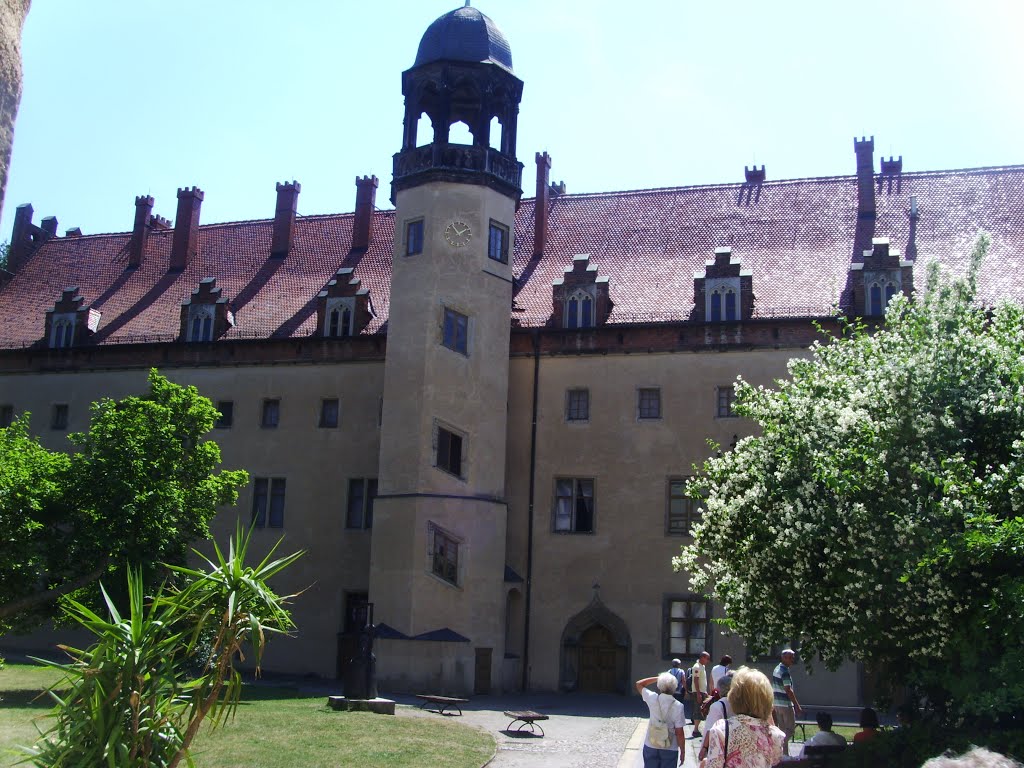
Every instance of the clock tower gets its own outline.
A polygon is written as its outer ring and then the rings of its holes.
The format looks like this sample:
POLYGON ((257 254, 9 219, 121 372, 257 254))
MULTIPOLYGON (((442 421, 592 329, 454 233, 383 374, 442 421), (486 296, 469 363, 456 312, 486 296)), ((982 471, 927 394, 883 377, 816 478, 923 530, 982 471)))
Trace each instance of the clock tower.
POLYGON ((505 640, 506 436, 514 215, 521 192, 521 169, 515 153, 516 124, 523 83, 513 75, 511 53, 505 37, 488 17, 468 5, 436 19, 423 35, 414 66, 402 75, 405 112, 402 148, 394 157, 392 199, 396 208, 379 465, 379 492, 374 506, 369 598, 375 605, 375 618, 392 629, 378 645, 378 675, 391 687, 441 686, 445 691, 482 692, 498 687, 505 640), (464 122, 472 143, 451 143, 450 128, 464 122))

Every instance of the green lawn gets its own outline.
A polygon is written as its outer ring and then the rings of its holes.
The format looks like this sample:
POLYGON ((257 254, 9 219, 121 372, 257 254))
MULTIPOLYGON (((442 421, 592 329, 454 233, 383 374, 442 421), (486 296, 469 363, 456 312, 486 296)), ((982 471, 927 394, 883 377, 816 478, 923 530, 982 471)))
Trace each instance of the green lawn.
MULTIPOLYGON (((334 712, 325 705, 325 696, 307 697, 293 689, 248 686, 234 720, 215 730, 206 727, 194 744, 193 755, 199 768, 331 768, 352 765, 387 768, 428 765, 443 768, 478 768, 494 754, 495 742, 490 734, 444 719, 376 715, 369 713, 334 712)), ((14 664, 0 672, 0 766, 14 766, 22 756, 13 750, 14 746, 33 742, 36 732, 31 720, 46 714, 50 708, 48 700, 35 698, 46 685, 54 683, 60 676, 49 670, 14 664)), ((42 719, 39 725, 45 729, 47 721, 42 719)))

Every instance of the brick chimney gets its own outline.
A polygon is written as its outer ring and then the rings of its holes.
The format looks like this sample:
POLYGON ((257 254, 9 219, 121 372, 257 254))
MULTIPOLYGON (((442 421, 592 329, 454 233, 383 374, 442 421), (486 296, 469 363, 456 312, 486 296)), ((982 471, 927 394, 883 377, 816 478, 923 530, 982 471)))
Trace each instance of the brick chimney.
POLYGON ((301 190, 301 184, 293 180, 293 182, 276 183, 277 196, 270 254, 272 258, 285 258, 293 248, 295 223, 297 207, 297 198, 301 190))
POLYGON ((24 204, 17 207, 11 236, 7 270, 11 273, 16 273, 21 269, 37 247, 56 235, 58 224, 56 217, 51 216, 42 220, 40 226, 33 225, 32 221, 34 210, 31 204, 24 204))
POLYGON ((136 210, 132 234, 129 246, 128 268, 138 268, 142 263, 148 237, 149 227, 154 201, 153 196, 137 196, 135 200, 136 210))
POLYGON ((42 219, 40 225, 40 229, 50 237, 56 236, 59 224, 57 218, 54 216, 50 216, 42 219))
POLYGON ((356 177, 355 183, 357 188, 355 212, 353 225, 352 250, 364 250, 368 248, 372 237, 373 223, 373 216, 378 180, 376 176, 356 177))
POLYGON ((762 164, 759 170, 756 165, 751 168, 744 167, 745 180, 747 184, 755 185, 762 184, 766 178, 765 165, 762 164))
POLYGON ((546 243, 549 200, 550 193, 549 176, 551 165, 551 158, 546 151, 542 153, 536 153, 535 157, 537 170, 536 175, 535 224, 533 256, 538 257, 543 255, 546 243))
POLYGON ((858 218, 874 218, 876 211, 874 183, 873 156, 873 136, 869 139, 854 140, 855 147, 858 191, 858 218))
POLYGON ((199 251, 199 226, 201 205, 204 198, 204 192, 197 187, 179 189, 177 190, 178 203, 173 236, 169 267, 169 271, 180 271, 185 269, 191 260, 197 256, 199 251))

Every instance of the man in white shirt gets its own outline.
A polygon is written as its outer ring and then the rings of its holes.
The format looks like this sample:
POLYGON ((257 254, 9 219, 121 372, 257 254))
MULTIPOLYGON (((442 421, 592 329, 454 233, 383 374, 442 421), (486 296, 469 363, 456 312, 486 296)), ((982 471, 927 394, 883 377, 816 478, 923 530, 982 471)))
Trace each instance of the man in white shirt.
POLYGON ((799 756, 804 757, 804 750, 809 746, 838 746, 845 747, 847 743, 844 737, 832 731, 833 721, 831 715, 826 712, 819 711, 816 716, 817 725, 819 730, 813 737, 805 742, 799 756))
POLYGON ((703 735, 700 729, 700 724, 702 720, 701 706, 709 694, 706 667, 709 663, 711 658, 707 651, 703 651, 691 669, 691 693, 693 729, 692 738, 697 738, 703 735))
POLYGON ((729 655, 723 655, 719 664, 714 666, 711 671, 712 689, 718 688, 720 678, 729 672, 729 667, 732 663, 732 657, 729 655))

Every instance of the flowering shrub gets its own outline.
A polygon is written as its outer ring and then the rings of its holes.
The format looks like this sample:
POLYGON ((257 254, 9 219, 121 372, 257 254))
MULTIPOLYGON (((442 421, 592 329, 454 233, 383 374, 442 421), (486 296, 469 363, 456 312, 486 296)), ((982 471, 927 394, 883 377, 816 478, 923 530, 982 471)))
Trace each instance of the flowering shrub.
POLYGON ((811 347, 809 358, 789 361, 790 378, 771 390, 737 381, 736 411, 760 425, 761 435, 742 439, 733 450, 707 460, 688 492, 704 502, 704 516, 673 565, 692 574, 691 583, 724 604, 725 623, 755 646, 766 647, 785 638, 802 638, 804 659, 816 657, 833 669, 849 657, 882 672, 881 683, 915 685, 935 710, 948 716, 1019 711, 1024 703, 1024 579, 1021 511, 1024 507, 1024 309, 1008 302, 990 310, 976 306, 975 291, 978 269, 989 242, 983 236, 975 248, 967 278, 952 281, 930 269, 926 287, 913 301, 897 294, 887 308, 885 327, 874 331, 857 322, 846 322, 838 339, 811 347))

